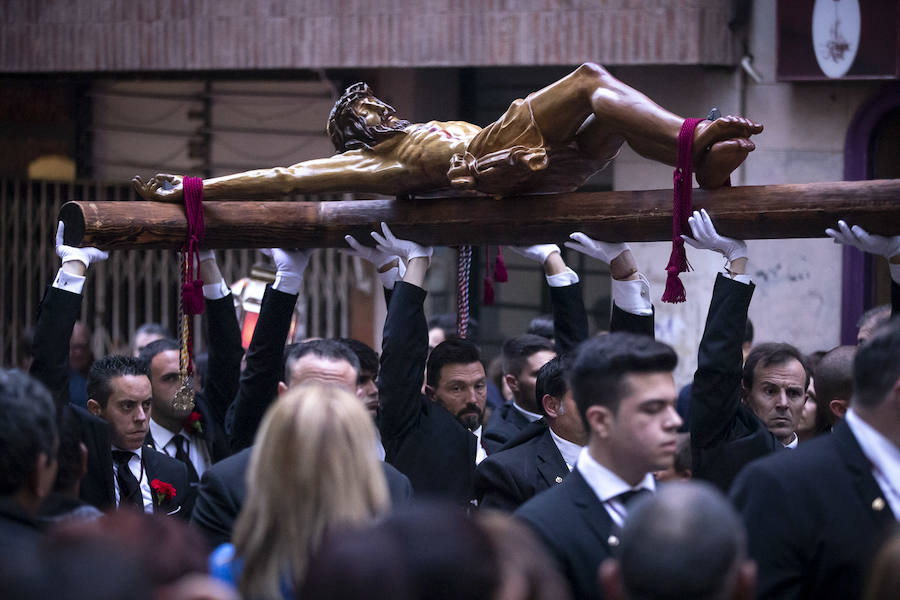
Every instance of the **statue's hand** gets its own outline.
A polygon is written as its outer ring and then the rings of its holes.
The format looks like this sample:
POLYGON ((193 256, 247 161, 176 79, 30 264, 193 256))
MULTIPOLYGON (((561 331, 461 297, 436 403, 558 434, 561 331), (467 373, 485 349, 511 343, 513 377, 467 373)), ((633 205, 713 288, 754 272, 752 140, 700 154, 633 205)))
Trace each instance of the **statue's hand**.
POLYGON ((145 182, 140 176, 135 176, 132 181, 134 189, 140 196, 146 200, 155 201, 180 201, 183 197, 183 193, 182 176, 169 174, 157 174, 145 182))

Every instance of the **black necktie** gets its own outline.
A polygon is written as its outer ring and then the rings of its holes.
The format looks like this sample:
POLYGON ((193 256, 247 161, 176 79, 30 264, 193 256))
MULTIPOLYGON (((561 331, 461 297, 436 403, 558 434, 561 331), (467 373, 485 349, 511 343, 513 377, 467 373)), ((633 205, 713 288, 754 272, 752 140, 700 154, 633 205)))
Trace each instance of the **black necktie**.
POLYGON ((651 494, 652 492, 646 488, 642 488, 637 490, 629 490, 615 497, 621 504, 627 508, 629 503, 638 498, 641 498, 651 494))
POLYGON ((196 470, 191 461, 187 447, 187 441, 183 435, 177 434, 173 439, 176 449, 175 458, 180 461, 184 462, 187 466, 189 474, 189 480, 193 483, 199 481, 199 477, 196 470))
POLYGON ((113 459, 117 466, 116 473, 116 479, 119 490, 119 507, 125 506, 136 508, 142 512, 144 511, 143 497, 140 488, 140 484, 138 480, 131 471, 128 465, 130 459, 137 453, 127 451, 113 450, 112 453, 113 459))

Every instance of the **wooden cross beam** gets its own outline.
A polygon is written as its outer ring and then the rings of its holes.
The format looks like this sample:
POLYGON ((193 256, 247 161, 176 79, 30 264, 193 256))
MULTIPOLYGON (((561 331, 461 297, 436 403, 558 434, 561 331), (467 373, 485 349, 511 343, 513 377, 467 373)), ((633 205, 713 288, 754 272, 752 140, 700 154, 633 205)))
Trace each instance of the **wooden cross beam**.
MULTIPOLYGON (((397 236, 432 245, 529 244, 565 240, 572 231, 582 231, 600 240, 637 242, 672 240, 672 190, 654 190, 559 194, 497 198, 465 196, 452 197, 318 202, 253 201, 221 201, 204 203, 205 233, 204 248, 316 247, 344 247, 346 233, 365 241, 382 220, 388 223, 397 236)), ((732 187, 713 190, 694 189, 694 208, 707 208, 721 234, 742 239, 824 237, 824 230, 842 219, 878 234, 900 234, 900 180, 871 180, 867 181, 732 187)), ((154 202, 72 201, 61 207, 60 218, 65 224, 66 243, 110 249, 140 248, 180 248, 188 231, 183 205, 154 202)))

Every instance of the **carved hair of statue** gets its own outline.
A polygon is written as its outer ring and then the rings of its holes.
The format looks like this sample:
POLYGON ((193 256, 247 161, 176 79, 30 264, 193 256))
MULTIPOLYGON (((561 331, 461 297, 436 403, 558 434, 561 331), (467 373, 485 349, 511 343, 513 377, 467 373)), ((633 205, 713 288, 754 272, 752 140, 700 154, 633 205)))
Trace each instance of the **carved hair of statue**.
MULTIPOLYGON (((357 114, 353 108, 354 104, 359 100, 368 97, 375 98, 369 86, 361 81, 348 87, 342 95, 336 102, 330 113, 326 128, 337 153, 364 148, 370 150, 381 141, 398 134, 403 133, 404 129, 409 125, 409 121, 399 120, 392 126, 382 125, 371 126, 366 123, 363 117, 357 114)), ((392 107, 388 106, 388 115, 393 115, 395 111, 392 107)))

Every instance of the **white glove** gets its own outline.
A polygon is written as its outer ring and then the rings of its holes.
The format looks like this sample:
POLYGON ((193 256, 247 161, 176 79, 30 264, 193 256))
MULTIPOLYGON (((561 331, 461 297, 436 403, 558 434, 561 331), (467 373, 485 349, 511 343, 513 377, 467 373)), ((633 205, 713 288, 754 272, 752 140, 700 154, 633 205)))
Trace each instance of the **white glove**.
POLYGON ((310 259, 312 250, 288 250, 276 248, 270 249, 261 249, 262 254, 272 257, 276 267, 276 277, 272 287, 277 290, 290 294, 298 294, 302 281, 303 273, 310 259))
POLYGON ((542 265, 553 252, 561 253, 559 246, 555 244, 541 244, 530 246, 507 246, 510 250, 524 257, 534 261, 542 265))
POLYGON ((341 249, 339 251, 350 256, 358 257, 371 263, 376 266, 378 279, 386 289, 393 289, 395 283, 403 278, 406 268, 404 262, 395 254, 391 255, 380 251, 376 248, 367 247, 360 244, 352 235, 346 235, 344 239, 353 250, 341 249), (396 265, 384 271, 381 270, 387 265, 396 262, 396 265))
POLYGON ((581 232, 574 232, 569 236, 573 241, 568 241, 564 243, 566 247, 573 250, 595 258, 609 264, 622 253, 630 249, 627 243, 612 243, 595 240, 581 232))
POLYGON ((713 250, 720 253, 730 262, 740 258, 748 258, 747 243, 741 240, 725 237, 718 234, 707 212, 704 208, 700 211, 694 211, 693 215, 688 220, 693 234, 693 238, 684 235, 680 236, 686 243, 695 248, 713 250))
POLYGON ((209 260, 215 260, 215 255, 213 250, 198 250, 197 255, 197 262, 198 266, 202 262, 209 260))
POLYGON ((56 248, 56 253, 61 260, 61 264, 71 261, 78 261, 84 264, 86 269, 92 263, 108 259, 108 253, 100 250, 94 247, 75 247, 64 244, 64 223, 60 221, 58 225, 55 242, 56 248))
POLYGON ((377 244, 377 250, 386 255, 394 255, 398 256, 407 262, 412 259, 417 258, 426 258, 430 260, 433 253, 433 248, 428 246, 422 246, 412 241, 397 239, 384 221, 381 224, 383 235, 374 231, 370 234, 377 244))
POLYGON ((834 242, 855 247, 864 252, 891 258, 900 254, 900 236, 885 236, 870 234, 858 225, 851 227, 844 220, 838 220, 839 231, 829 228, 825 231, 827 235, 834 239, 834 242))

